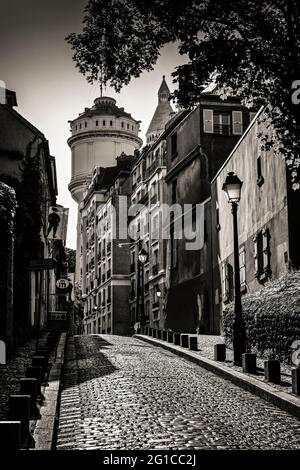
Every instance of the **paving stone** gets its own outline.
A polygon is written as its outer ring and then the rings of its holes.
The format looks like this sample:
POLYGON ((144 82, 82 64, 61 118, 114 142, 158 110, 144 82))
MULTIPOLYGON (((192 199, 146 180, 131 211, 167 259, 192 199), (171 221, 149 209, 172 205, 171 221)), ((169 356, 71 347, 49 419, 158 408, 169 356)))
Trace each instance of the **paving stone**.
POLYGON ((263 400, 206 370, 164 350, 141 342, 136 338, 121 337, 109 335, 94 335, 69 338, 66 351, 57 440, 57 449, 169 449, 173 450, 202 449, 299 449, 300 424, 297 419, 263 400))

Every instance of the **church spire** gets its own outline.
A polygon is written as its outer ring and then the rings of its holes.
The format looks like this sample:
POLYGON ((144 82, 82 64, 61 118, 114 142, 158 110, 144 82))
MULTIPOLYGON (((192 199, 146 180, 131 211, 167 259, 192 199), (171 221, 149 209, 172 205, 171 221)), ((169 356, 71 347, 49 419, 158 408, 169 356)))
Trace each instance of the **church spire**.
POLYGON ((163 75, 162 82, 158 91, 158 104, 146 134, 147 144, 153 144, 162 133, 164 131, 165 125, 170 118, 170 114, 174 112, 169 101, 170 91, 167 84, 165 79, 165 75, 163 75))

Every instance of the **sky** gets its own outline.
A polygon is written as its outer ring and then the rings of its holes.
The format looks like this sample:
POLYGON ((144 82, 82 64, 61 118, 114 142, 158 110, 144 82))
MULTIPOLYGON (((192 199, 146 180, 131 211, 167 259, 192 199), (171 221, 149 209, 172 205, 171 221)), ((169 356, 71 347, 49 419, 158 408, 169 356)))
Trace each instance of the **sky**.
MULTIPOLYGON (((70 135, 68 120, 72 120, 87 107, 92 106, 94 100, 100 93, 98 84, 90 85, 74 66, 71 49, 65 38, 70 32, 79 32, 82 26, 83 10, 88 0, 0 0, 0 80, 4 81, 7 88, 16 91, 18 106, 17 111, 27 119, 44 134, 49 141, 50 151, 56 159, 58 182, 58 203, 70 209, 67 242, 67 247, 76 248, 76 229, 77 207, 68 190, 68 185, 71 175, 71 153, 66 141, 70 135)), ((118 94, 108 88, 104 94, 115 97, 118 106, 123 107, 137 120, 141 120, 141 138, 145 141, 145 134, 157 104, 157 92, 164 74, 171 91, 175 88, 172 83, 171 74, 175 66, 182 61, 174 44, 169 44, 162 49, 160 57, 153 71, 144 73, 133 81, 118 94)))

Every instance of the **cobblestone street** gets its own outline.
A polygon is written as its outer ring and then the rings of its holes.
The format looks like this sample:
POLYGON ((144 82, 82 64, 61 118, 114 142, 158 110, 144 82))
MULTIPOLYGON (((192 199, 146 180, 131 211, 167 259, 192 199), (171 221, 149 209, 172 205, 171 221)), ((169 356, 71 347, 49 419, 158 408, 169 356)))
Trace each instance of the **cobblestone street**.
POLYGON ((107 335, 78 336, 70 339, 67 348, 57 441, 57 449, 247 449, 296 449, 300 447, 300 423, 297 419, 254 395, 215 375, 162 349, 145 344, 137 339, 107 335))

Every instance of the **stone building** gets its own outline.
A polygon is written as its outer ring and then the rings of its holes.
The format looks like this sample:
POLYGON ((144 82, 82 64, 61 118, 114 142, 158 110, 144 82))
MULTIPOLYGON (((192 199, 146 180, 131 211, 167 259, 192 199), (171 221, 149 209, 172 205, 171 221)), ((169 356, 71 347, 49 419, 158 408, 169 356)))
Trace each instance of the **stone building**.
POLYGON ((48 142, 44 135, 14 109, 17 105, 15 92, 7 92, 8 98, 4 104, 0 104, 0 180, 15 189, 18 204, 16 216, 16 234, 14 242, 11 285, 11 314, 10 331, 5 332, 10 349, 29 338, 32 332, 46 325, 49 287, 51 277, 55 275, 53 271, 42 271, 41 275, 37 272, 30 271, 29 266, 31 261, 44 258, 52 258, 52 248, 47 239, 47 224, 49 207, 56 204, 57 189, 55 165, 55 159, 50 155, 48 142), (38 313, 40 307, 40 325, 38 325, 38 313), (41 297, 41 303, 39 308, 38 301, 39 293, 41 297))
POLYGON ((160 87, 158 91, 158 103, 155 111, 149 126, 146 133, 146 141, 147 145, 152 145, 161 135, 164 131, 166 122, 168 121, 174 112, 169 100, 170 95, 170 91, 167 84, 165 80, 165 76, 164 76, 160 87))
POLYGON ((166 139, 167 171, 165 179, 167 186, 167 200, 170 206, 177 204, 179 213, 171 214, 170 227, 170 236, 167 253, 168 293, 166 306, 167 326, 175 331, 219 333, 220 325, 219 313, 214 310, 214 295, 212 287, 212 276, 211 261, 212 257, 211 220, 211 191, 210 182, 235 145, 254 116, 242 106, 239 98, 230 97, 224 102, 216 92, 202 93, 199 105, 194 110, 177 113, 166 127, 166 139), (187 249, 187 243, 194 240, 199 242, 187 249))
POLYGON ((139 137, 139 122, 123 109, 116 106, 116 100, 110 97, 105 97, 101 96, 94 101, 94 105, 90 108, 86 108, 79 116, 70 122, 71 130, 71 136, 68 141, 72 154, 72 160, 71 171, 72 175, 69 187, 72 196, 78 205, 77 242, 76 277, 76 281, 80 283, 80 269, 82 269, 82 260, 80 256, 82 249, 82 239, 80 231, 81 221, 81 205, 83 201, 84 193, 92 178, 95 167, 100 166, 104 168, 115 165, 115 159, 123 152, 128 155, 133 155, 135 150, 141 147, 142 141, 139 137))
POLYGON ((292 267, 299 268, 300 264, 299 250, 300 227, 296 215, 300 202, 300 196, 299 191, 292 191, 290 179, 284 159, 274 155, 273 150, 261 151, 257 133, 273 132, 270 126, 267 130, 266 123, 262 122, 263 110, 260 110, 215 176, 212 182, 212 225, 213 261, 214 308, 216 316, 220 316, 225 306, 233 300, 233 234, 231 209, 222 187, 228 173, 232 171, 243 181, 238 213, 239 250, 240 262, 241 294, 252 293, 267 285, 270 280, 277 279, 292 267))
POLYGON ((112 167, 96 167, 92 180, 84 196, 81 212, 82 216, 82 224, 81 228, 82 236, 82 266, 81 270, 82 286, 82 297, 84 301, 84 333, 89 334, 94 333, 129 334, 130 329, 129 306, 130 283, 129 276, 130 267, 129 246, 130 241, 127 232, 127 215, 128 197, 132 185, 130 175, 130 171, 136 156, 128 156, 123 154, 116 159, 116 165, 112 167), (124 246, 118 245, 125 242, 124 246))

